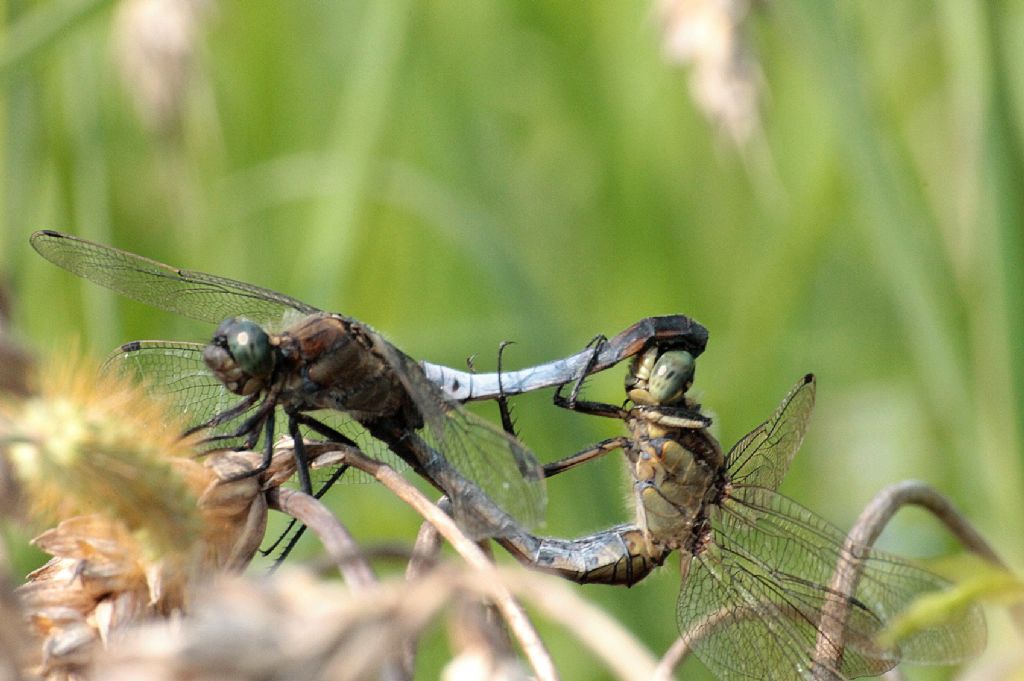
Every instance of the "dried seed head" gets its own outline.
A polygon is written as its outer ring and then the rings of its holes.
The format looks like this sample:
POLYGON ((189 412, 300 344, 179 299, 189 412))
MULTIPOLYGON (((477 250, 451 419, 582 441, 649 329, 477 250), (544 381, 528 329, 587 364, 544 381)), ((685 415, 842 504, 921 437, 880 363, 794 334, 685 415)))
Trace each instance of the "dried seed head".
POLYGON ((185 459, 192 454, 191 444, 176 437, 181 428, 163 406, 140 388, 111 375, 98 375, 95 367, 65 359, 62 365, 46 367, 40 372, 39 389, 33 397, 4 406, 8 461, 21 486, 28 514, 37 521, 50 522, 75 515, 103 514, 121 521, 141 542, 141 547, 153 556, 190 545, 199 527, 195 501, 173 459, 185 459))
POLYGON ((161 134, 177 133, 182 126, 189 87, 195 76, 194 62, 204 23, 211 3, 206 0, 126 0, 118 3, 113 30, 116 62, 126 89, 133 100, 142 122, 152 131, 161 134))
POLYGON ((750 11, 751 0, 659 0, 658 13, 664 27, 664 50, 668 59, 677 63, 693 65, 691 87, 694 98, 706 116, 732 138, 733 143, 743 146, 760 128, 759 106, 762 80, 760 69, 748 46, 743 24, 750 11))
POLYGON ((42 640, 33 672, 52 678, 75 678, 92 660, 101 643, 107 645, 112 633, 145 616, 166 615, 189 609, 198 585, 222 570, 235 571, 247 565, 263 537, 268 509, 258 477, 222 482, 257 465, 261 457, 256 453, 211 452, 204 461, 196 461, 193 444, 176 436, 184 427, 144 390, 111 376, 97 377, 94 366, 76 367, 66 364, 43 374, 42 385, 33 398, 0 406, 0 452, 19 483, 27 514, 35 521, 66 517, 57 526, 36 538, 35 543, 54 558, 33 573, 17 592, 34 631, 42 640))

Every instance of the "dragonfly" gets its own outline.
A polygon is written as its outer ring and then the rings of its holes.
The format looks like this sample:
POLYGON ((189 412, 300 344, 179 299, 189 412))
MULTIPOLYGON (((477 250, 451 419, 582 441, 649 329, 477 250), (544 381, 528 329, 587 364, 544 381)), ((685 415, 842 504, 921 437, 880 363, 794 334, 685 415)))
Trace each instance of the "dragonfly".
MULTIPOLYGON (((533 455, 516 440, 458 406, 458 402, 482 398, 502 389, 511 394, 581 379, 584 374, 611 366, 655 343, 675 339, 699 355, 707 341, 707 329, 681 314, 643 319, 594 349, 523 371, 482 377, 428 362, 417 364, 365 324, 339 314, 332 314, 281 293, 224 277, 176 268, 126 251, 47 229, 31 235, 31 244, 43 257, 75 274, 128 297, 186 317, 219 324, 212 342, 134 341, 120 346, 107 365, 140 376, 166 395, 196 429, 211 431, 210 443, 251 449, 262 437, 265 463, 269 460, 274 432, 286 429, 293 436, 311 431, 334 441, 353 444, 401 469, 407 462, 453 499, 457 516, 478 526, 478 535, 500 534, 518 523, 527 527, 537 524, 544 507, 543 475, 533 455)), ((301 441, 298 437, 295 448, 300 485, 307 493, 312 488, 301 441)), ((317 490, 318 497, 345 472, 341 466, 317 490)))
POLYGON ((516 439, 460 406, 427 378, 422 367, 366 324, 340 314, 326 312, 283 294, 223 277, 175 268, 139 255, 47 229, 33 234, 29 242, 44 258, 77 275, 143 303, 219 326, 208 344, 166 341, 137 341, 123 345, 108 364, 138 373, 158 391, 165 393, 193 425, 189 432, 205 432, 207 444, 252 449, 263 440, 263 471, 272 458, 274 434, 284 425, 293 441, 300 487, 310 493, 311 483, 304 453, 303 432, 311 432, 382 456, 388 449, 449 497, 456 518, 473 537, 500 536, 506 528, 536 525, 542 518, 546 499, 542 470, 533 454, 516 439))
POLYGON ((844 551, 845 535, 818 515, 776 492, 807 432, 815 400, 816 380, 809 374, 800 379, 771 416, 738 441, 727 453, 709 432, 699 405, 686 395, 694 377, 694 356, 685 350, 653 346, 634 357, 625 381, 629 399, 625 406, 571 400, 556 392, 556 404, 573 410, 623 420, 630 434, 610 438, 549 467, 558 472, 618 449, 625 453, 632 479, 635 520, 575 540, 537 536, 521 530, 498 540, 524 563, 581 583, 634 584, 662 564, 673 551, 680 554, 681 586, 675 613, 680 632, 692 635, 695 655, 722 681, 838 680, 883 674, 901 661, 949 665, 975 655, 985 645, 986 629, 981 610, 972 606, 952 621, 922 630, 897 646, 882 647, 875 636, 920 595, 950 586, 946 580, 893 555, 864 546, 844 551), (838 593, 828 585, 838 564, 855 560, 861 562, 862 575, 853 593, 838 593), (834 661, 818 662, 815 653, 820 634, 834 661), (846 606, 840 610, 825 610, 826 603, 838 599, 846 606), (845 611, 831 620, 826 613, 845 611))

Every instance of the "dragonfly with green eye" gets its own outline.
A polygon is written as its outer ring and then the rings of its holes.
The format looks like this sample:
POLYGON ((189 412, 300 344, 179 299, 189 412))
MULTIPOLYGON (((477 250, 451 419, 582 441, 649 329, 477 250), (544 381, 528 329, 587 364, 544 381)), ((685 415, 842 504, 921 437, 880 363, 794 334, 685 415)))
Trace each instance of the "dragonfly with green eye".
POLYGON ((342 315, 325 312, 288 296, 231 279, 174 268, 128 252, 54 231, 39 231, 31 236, 31 244, 43 257, 77 275, 138 301, 219 326, 208 345, 162 341, 138 341, 122 346, 109 364, 143 376, 155 390, 165 393, 193 425, 190 431, 202 431, 209 446, 255 449, 262 440, 264 458, 260 473, 271 463, 275 432, 284 429, 293 439, 300 486, 309 493, 312 487, 304 454, 304 431, 360 448, 369 455, 395 461, 395 455, 449 497, 457 521, 474 537, 501 536, 507 528, 535 526, 543 517, 545 498, 542 469, 531 452, 515 439, 457 404, 426 378, 421 367, 366 324, 342 315))
POLYGON ((571 410, 624 420, 630 434, 609 439, 544 469, 551 475, 620 448, 625 454, 632 480, 635 520, 573 541, 514 532, 498 541, 525 563, 577 582, 632 585, 662 564, 672 552, 679 552, 681 582, 676 611, 679 630, 692 636, 695 654, 722 681, 829 681, 882 674, 901 661, 948 665, 975 655, 984 646, 986 628, 980 609, 971 606, 949 622, 924 628, 897 646, 883 646, 876 641, 883 627, 921 595, 951 586, 947 581, 900 558, 863 546, 843 546, 847 538, 827 521, 776 492, 806 433, 815 400, 815 378, 809 374, 799 381, 771 417, 738 441, 726 454, 707 428, 710 422, 687 394, 694 378, 695 356, 683 349, 654 345, 635 357, 626 376, 627 406, 573 400, 556 393, 556 403, 571 410), (863 571, 853 593, 837 593, 830 585, 834 571, 855 561, 863 571), (816 653, 823 650, 838 662, 822 663, 816 653), (841 610, 825 609, 835 599, 845 604, 841 610), (841 618, 828 614, 846 610, 841 618))
MULTIPOLYGON (((252 449, 262 440, 265 467, 271 459, 274 433, 285 429, 293 437, 300 486, 309 493, 312 487, 304 456, 303 433, 316 433, 331 440, 356 446, 384 461, 408 464, 450 497, 456 517, 473 536, 495 536, 539 522, 545 503, 542 470, 533 455, 515 439, 459 406, 456 393, 473 378, 448 367, 416 363, 367 325, 347 317, 326 312, 288 296, 264 288, 218 276, 179 269, 118 249, 49 230, 32 234, 31 244, 43 257, 77 275, 126 296, 187 317, 220 324, 209 344, 163 341, 137 341, 123 345, 108 364, 143 376, 156 390, 164 392, 211 445, 252 449)), ((578 379, 581 371, 602 369, 644 348, 649 338, 691 334, 699 346, 702 328, 681 317, 643 320, 600 348, 545 365, 542 371, 510 376, 510 386, 523 390, 578 379)))

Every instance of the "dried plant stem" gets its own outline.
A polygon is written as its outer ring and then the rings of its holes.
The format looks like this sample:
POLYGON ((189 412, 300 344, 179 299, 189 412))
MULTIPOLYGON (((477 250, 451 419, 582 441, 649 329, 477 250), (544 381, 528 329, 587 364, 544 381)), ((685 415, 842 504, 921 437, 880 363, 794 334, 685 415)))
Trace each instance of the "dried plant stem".
POLYGON ((21 671, 25 666, 26 654, 29 648, 22 624, 23 612, 13 590, 13 586, 9 577, 6 547, 0 542, 0 681, 14 680, 22 678, 21 671))
POLYGON ((523 610, 505 586, 500 583, 497 570, 477 544, 464 535, 452 519, 394 470, 386 465, 368 458, 353 450, 345 450, 342 457, 344 462, 372 475, 399 498, 408 504, 436 528, 439 532, 468 564, 480 573, 481 581, 492 584, 495 604, 522 648, 537 678, 543 681, 554 681, 559 677, 548 652, 523 610))
MULTIPOLYGON (((854 593, 863 569, 863 561, 867 553, 894 514, 904 505, 917 505, 932 513, 940 521, 972 552, 1001 567, 1007 567, 980 534, 953 505, 949 499, 925 483, 912 480, 891 485, 879 492, 862 512, 847 537, 830 584, 831 594, 847 594, 854 593)), ((848 599, 829 597, 823 609, 814 658, 815 668, 839 669, 844 646, 843 636, 849 609, 848 599)), ((1013 609, 1014 622, 1020 631, 1024 632, 1024 608, 1018 606, 1013 609)))
POLYGON ((296 519, 315 533, 351 588, 356 589, 377 585, 377 578, 353 537, 333 513, 314 497, 294 489, 277 487, 267 491, 267 499, 269 507, 296 519))
MULTIPOLYGON (((436 566, 443 540, 437 529, 430 522, 424 521, 421 525, 414 545, 411 557, 406 567, 406 580, 411 582, 421 578, 436 566)), ((418 637, 409 637, 403 643, 403 649, 399 658, 405 672, 411 674, 415 667, 418 644, 418 637)), ((446 514, 451 505, 447 497, 442 497, 437 504, 446 514)))
POLYGON ((526 598, 552 620, 560 624, 573 634, 606 664, 619 678, 631 681, 645 681, 652 678, 655 673, 657 662, 654 654, 612 617, 586 600, 579 597, 570 585, 552 578, 518 571, 513 573, 505 572, 504 582, 522 597, 526 598))

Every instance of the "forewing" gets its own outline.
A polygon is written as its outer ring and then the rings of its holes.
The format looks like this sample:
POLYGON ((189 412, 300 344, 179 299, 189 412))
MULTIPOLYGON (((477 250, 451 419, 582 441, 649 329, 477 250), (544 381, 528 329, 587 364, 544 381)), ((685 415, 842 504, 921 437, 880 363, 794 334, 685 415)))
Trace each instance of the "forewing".
POLYGON ((734 445, 725 459, 730 480, 738 485, 757 486, 773 490, 779 486, 805 436, 813 409, 815 397, 815 377, 809 373, 799 381, 780 404, 772 418, 758 426, 734 445))
POLYGON ((35 232, 29 240, 37 252, 51 262, 75 274, 130 298, 183 316, 216 324, 229 317, 243 316, 260 323, 278 323, 288 312, 315 313, 318 309, 288 296, 257 286, 214 275, 180 269, 119 249, 58 232, 46 230, 35 232))
MULTIPOLYGON (((445 458, 456 471, 483 491, 490 500, 524 527, 534 527, 542 521, 546 504, 543 469, 530 450, 516 439, 485 420, 469 412, 456 403, 446 399, 443 392, 427 378, 420 365, 378 335, 375 348, 394 369, 424 418, 424 439, 445 458)), ((477 537, 500 535, 500 527, 463 527, 477 537)), ((473 524, 469 517, 479 517, 477 513, 467 513, 463 524, 473 524)), ((455 498, 453 505, 458 511, 460 501, 455 498)))

